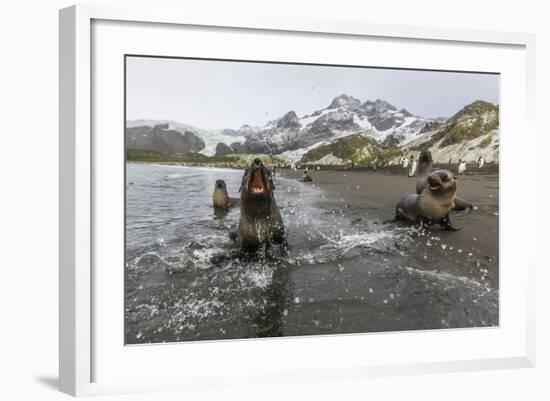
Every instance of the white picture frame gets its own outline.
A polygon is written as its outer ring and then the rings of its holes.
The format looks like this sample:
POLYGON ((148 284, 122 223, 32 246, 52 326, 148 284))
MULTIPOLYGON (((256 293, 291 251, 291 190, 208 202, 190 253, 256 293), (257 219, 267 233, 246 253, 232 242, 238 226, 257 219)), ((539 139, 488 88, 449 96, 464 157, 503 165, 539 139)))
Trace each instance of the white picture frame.
MULTIPOLYGON (((102 282, 94 273, 96 251, 94 239, 98 229, 95 199, 97 156, 105 148, 96 144, 93 137, 94 110, 92 78, 96 64, 94 48, 104 42, 93 42, 94 23, 99 21, 139 23, 131 28, 138 30, 146 24, 180 27, 199 27, 209 29, 254 32, 267 32, 348 39, 381 38, 388 41, 408 40, 442 45, 457 44, 464 47, 489 46, 514 49, 519 71, 525 72, 515 82, 524 94, 517 102, 525 107, 514 126, 524 129, 523 139, 535 141, 532 124, 534 109, 534 35, 521 33, 492 32, 407 26, 377 25, 359 22, 302 20, 271 18, 229 20, 202 15, 187 15, 184 10, 166 10, 153 7, 120 9, 103 6, 79 5, 60 10, 60 328, 60 390, 74 396, 141 391, 155 391, 171 389, 191 389, 240 384, 223 367, 209 375, 204 375, 198 367, 194 376, 157 378, 134 380, 130 377, 98 379, 97 353, 104 349, 95 328, 99 320, 94 310, 94 291, 102 282)), ((462 332, 464 341, 493 341, 497 331, 514 333, 502 338, 501 347, 487 352, 473 352, 465 358, 419 360, 412 353, 405 363, 381 356, 374 363, 350 356, 342 357, 331 368, 330 361, 337 353, 328 352, 326 365, 315 361, 313 355, 320 346, 318 338, 296 338, 284 340, 251 340, 229 343, 206 342, 185 348, 191 360, 213 348, 224 349, 231 355, 243 352, 296 352, 301 349, 312 357, 312 362, 288 371, 281 366, 271 370, 258 365, 251 369, 236 370, 238 375, 246 371, 259 382, 305 380, 322 380, 328 378, 363 377, 535 366, 535 295, 534 272, 537 261, 531 255, 523 259, 520 279, 510 276, 501 277, 502 288, 516 284, 519 307, 514 319, 502 320, 501 326, 492 332, 471 330, 462 332)), ((535 150, 514 148, 514 139, 504 131, 503 146, 518 152, 523 163, 517 169, 507 168, 505 163, 510 154, 503 147, 501 180, 520 180, 526 186, 535 179, 526 172, 535 166, 535 150)), ((357 345, 384 340, 403 342, 406 337, 388 333, 365 336, 333 336, 322 339, 325 348, 336 350, 346 342, 353 342, 357 345)), ((134 363, 141 352, 154 353, 153 348, 162 349, 158 355, 143 358, 169 358, 171 346, 157 345, 141 351, 132 350, 134 363)), ((529 203, 525 196, 512 199, 510 192, 501 192, 502 207, 510 211, 510 202, 529 203)), ((521 216, 528 226, 534 224, 536 211, 533 207, 526 207, 521 216)), ((517 244, 517 252, 534 255, 528 241, 517 244)), ((435 338, 453 334, 432 331, 421 341, 431 341, 435 338)), ((515 239, 513 232, 500 230, 506 245, 515 239)), ((503 213, 505 221, 509 229, 518 223, 510 215, 503 213)), ((507 113, 503 106, 503 124, 513 124, 507 113)))

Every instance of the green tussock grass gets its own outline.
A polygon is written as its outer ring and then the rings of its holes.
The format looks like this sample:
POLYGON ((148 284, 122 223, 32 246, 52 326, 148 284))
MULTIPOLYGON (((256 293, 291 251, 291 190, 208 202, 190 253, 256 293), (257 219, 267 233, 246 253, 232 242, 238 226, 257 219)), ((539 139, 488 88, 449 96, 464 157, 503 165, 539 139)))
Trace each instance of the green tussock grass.
POLYGON ((126 161, 131 162, 154 163, 179 163, 202 164, 206 165, 213 164, 230 164, 242 166, 248 165, 252 159, 259 157, 266 164, 282 164, 283 160, 277 157, 270 155, 240 155, 234 154, 223 156, 207 156, 199 153, 189 154, 166 154, 147 150, 133 149, 126 149, 126 161))

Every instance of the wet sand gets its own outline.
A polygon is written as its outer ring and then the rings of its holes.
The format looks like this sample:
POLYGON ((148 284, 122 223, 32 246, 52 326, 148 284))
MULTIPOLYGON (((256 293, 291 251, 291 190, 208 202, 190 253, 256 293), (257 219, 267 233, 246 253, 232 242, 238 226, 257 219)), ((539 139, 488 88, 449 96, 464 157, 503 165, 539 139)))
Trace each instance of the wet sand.
MULTIPOLYGON (((423 268, 430 271, 448 273, 454 276, 471 278, 495 290, 499 289, 499 249, 498 245, 499 221, 498 211, 499 197, 499 177, 493 170, 486 173, 472 172, 458 178, 458 196, 474 204, 474 210, 467 216, 452 216, 453 225, 463 228, 457 232, 443 231, 437 225, 420 232, 412 238, 412 246, 408 246, 408 254, 420 260, 425 260, 423 268)), ((324 198, 319 199, 315 206, 325 210, 329 213, 335 213, 356 222, 380 224, 394 215, 395 205, 404 194, 414 193, 417 177, 407 177, 405 170, 395 169, 390 171, 332 170, 309 171, 310 176, 315 180, 309 184, 323 190, 324 198)), ((303 174, 302 170, 279 169, 277 175, 298 180, 303 174)), ((403 222, 396 222, 394 226, 408 226, 403 222)))

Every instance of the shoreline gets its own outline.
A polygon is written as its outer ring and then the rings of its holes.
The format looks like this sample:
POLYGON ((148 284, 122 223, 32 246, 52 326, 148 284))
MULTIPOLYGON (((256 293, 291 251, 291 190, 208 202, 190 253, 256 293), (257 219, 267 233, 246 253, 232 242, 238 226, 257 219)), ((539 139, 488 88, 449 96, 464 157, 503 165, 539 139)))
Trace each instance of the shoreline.
MULTIPOLYGON (((400 165, 392 165, 376 168, 368 166, 356 166, 352 169, 343 165, 315 165, 306 164, 296 169, 301 172, 306 167, 313 173, 320 171, 366 172, 377 173, 382 173, 392 175, 406 175, 408 170, 400 165), (321 169, 317 171, 317 166, 321 169)), ((171 166, 194 167, 202 167, 228 169, 244 169, 247 165, 233 167, 225 165, 220 165, 216 163, 200 163, 172 161, 142 161, 126 160, 127 164, 163 165, 171 166)), ((484 175, 499 174, 499 163, 487 163, 484 167, 480 169, 476 167, 470 167, 466 171, 465 176, 472 175, 484 175)), ((442 164, 434 163, 434 170, 443 169, 456 172, 458 164, 442 164)), ((276 167, 276 171, 294 171, 290 166, 276 167)))

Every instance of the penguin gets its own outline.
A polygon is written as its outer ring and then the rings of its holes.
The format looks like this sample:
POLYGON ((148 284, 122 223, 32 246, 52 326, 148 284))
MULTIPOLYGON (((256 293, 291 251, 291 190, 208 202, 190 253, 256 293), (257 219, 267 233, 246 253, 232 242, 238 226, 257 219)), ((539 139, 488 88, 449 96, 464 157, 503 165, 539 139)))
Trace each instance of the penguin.
POLYGON ((466 162, 464 160, 460 159, 459 161, 458 172, 459 175, 463 175, 466 170, 466 162))

